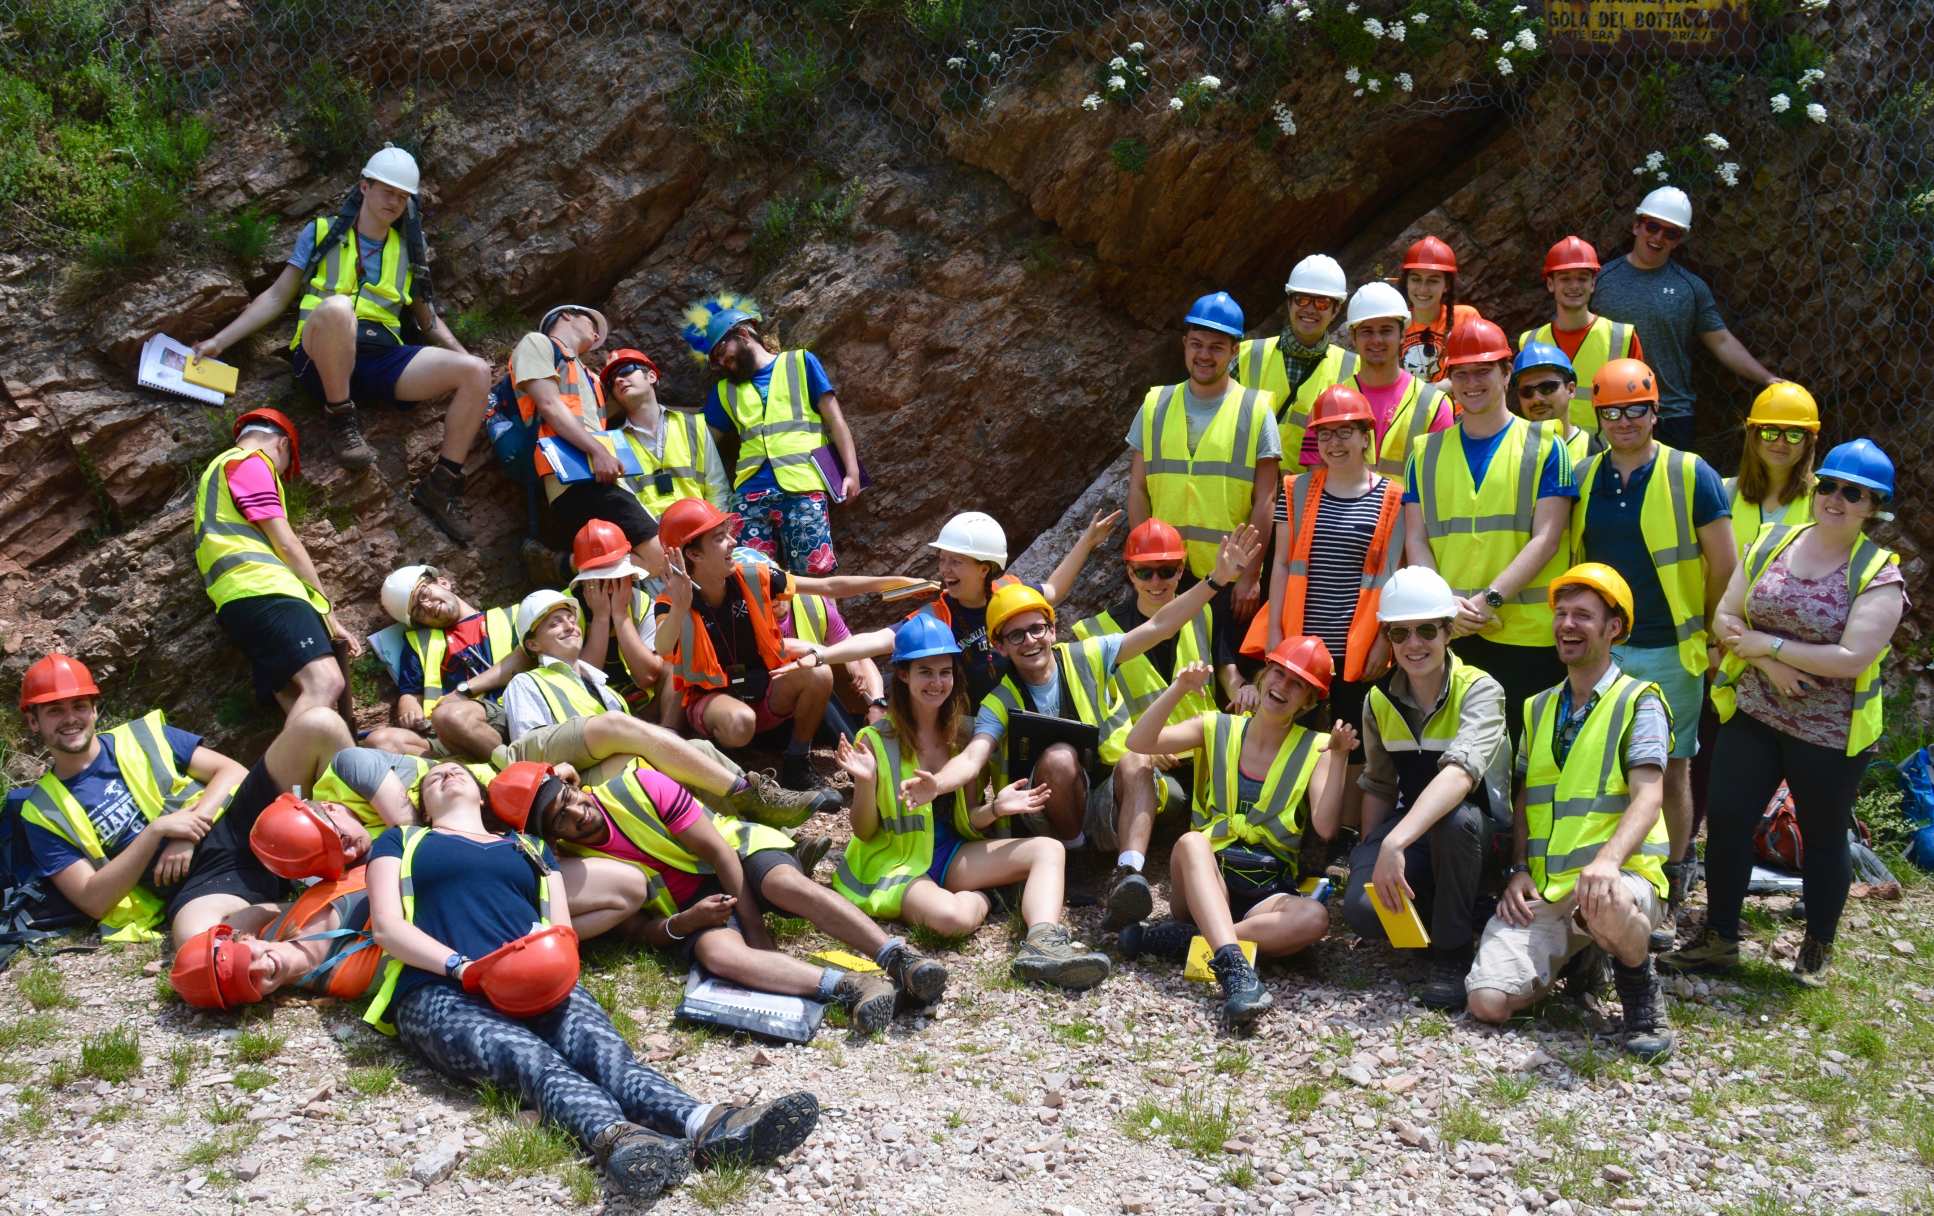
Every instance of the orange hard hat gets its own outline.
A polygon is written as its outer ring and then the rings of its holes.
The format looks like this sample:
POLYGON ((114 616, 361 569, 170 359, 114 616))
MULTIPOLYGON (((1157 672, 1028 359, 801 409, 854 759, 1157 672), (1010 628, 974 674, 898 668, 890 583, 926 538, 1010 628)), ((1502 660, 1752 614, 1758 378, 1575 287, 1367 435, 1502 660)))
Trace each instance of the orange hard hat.
POLYGON ((170 976, 171 985, 182 1000, 194 1007, 221 1010, 261 1001, 263 993, 251 974, 253 953, 248 943, 234 938, 232 926, 217 924, 191 937, 176 953, 170 976))
POLYGON ((532 761, 519 761, 511 764, 490 780, 487 795, 490 809, 497 818, 516 831, 528 831, 541 837, 547 813, 563 785, 551 765, 532 761))
POLYGON ((1508 361, 1513 357, 1510 345, 1502 329, 1494 323, 1481 317, 1467 321, 1453 329, 1446 343, 1443 363, 1446 368, 1467 364, 1508 361))
POLYGON ((21 688, 19 708, 25 710, 31 706, 86 696, 100 696, 100 691, 87 667, 78 660, 57 651, 44 657, 29 667, 25 674, 21 688))
POLYGON ((235 420, 233 434, 238 437, 245 427, 252 424, 266 425, 280 430, 289 440, 291 451, 291 462, 288 476, 292 479, 300 478, 300 443, 298 431, 294 422, 279 410, 264 407, 245 412, 235 420))
POLYGON ((634 348, 618 348, 609 354, 599 374, 600 381, 607 396, 611 393, 611 382, 624 367, 633 364, 641 364, 655 376, 662 376, 658 367, 652 359, 642 351, 634 348))
POLYGON ((591 519, 577 532, 572 546, 573 566, 579 571, 609 566, 628 557, 633 547, 621 527, 604 519, 591 519))
POLYGON ((323 812, 293 794, 283 793, 263 809, 249 833, 250 846, 265 868, 283 878, 292 880, 308 878, 337 879, 342 877, 346 868, 341 835, 323 812))
POLYGON ((1545 256, 1542 273, 1547 276, 1560 271, 1588 269, 1595 271, 1600 269, 1599 259, 1593 246, 1582 238, 1575 235, 1567 235, 1552 246, 1545 256))
POLYGON ((1426 235, 1412 244, 1406 252, 1401 268, 1405 270, 1429 270, 1455 273, 1458 269, 1455 254, 1449 245, 1438 237, 1426 235))
POLYGON ((1126 538, 1124 557, 1128 563, 1145 563, 1161 561, 1179 561, 1185 558, 1186 552, 1182 536, 1175 527, 1161 520, 1151 517, 1135 527, 1126 538))
POLYGON ((1325 696, 1330 687, 1334 670, 1334 663, 1325 643, 1319 638, 1308 635, 1295 635, 1284 638, 1266 657, 1267 662, 1281 667, 1305 681, 1325 696))
POLYGON ((1321 426, 1352 422, 1375 423, 1375 415, 1367 398, 1358 389, 1337 383, 1325 389, 1315 398, 1308 426, 1312 431, 1321 426))
POLYGON ((464 973, 463 988, 472 994, 480 991, 495 1009, 511 1017, 530 1018, 546 1013, 567 999, 579 979, 580 965, 577 934, 571 926, 547 925, 508 943, 472 963, 464 973))
POLYGON ((1659 398, 1659 390, 1656 376, 1648 365, 1637 359, 1620 358, 1609 360, 1601 366, 1593 377, 1592 402, 1594 407, 1609 406, 1647 402, 1657 405, 1659 398))
POLYGON ((683 498, 667 507, 659 522, 661 544, 667 548, 681 548, 703 534, 727 523, 736 531, 740 521, 740 515, 724 513, 703 498, 683 498))

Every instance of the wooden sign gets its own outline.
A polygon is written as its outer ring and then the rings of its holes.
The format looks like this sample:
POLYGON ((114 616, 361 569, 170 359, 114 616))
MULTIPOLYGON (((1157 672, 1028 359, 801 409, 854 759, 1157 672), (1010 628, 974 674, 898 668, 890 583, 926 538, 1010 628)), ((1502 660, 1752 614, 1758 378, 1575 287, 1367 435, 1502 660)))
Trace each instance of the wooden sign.
POLYGON ((1751 48, 1750 0, 1546 0, 1547 43, 1554 54, 1603 55, 1625 51, 1666 49, 1679 54, 1720 56, 1743 53, 1751 48))

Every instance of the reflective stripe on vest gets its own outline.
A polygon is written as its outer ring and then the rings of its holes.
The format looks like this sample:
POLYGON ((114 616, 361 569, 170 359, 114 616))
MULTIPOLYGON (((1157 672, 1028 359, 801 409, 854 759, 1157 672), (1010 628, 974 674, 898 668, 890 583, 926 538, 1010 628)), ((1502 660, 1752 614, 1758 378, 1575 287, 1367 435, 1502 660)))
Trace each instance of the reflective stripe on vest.
POLYGON ((584 678, 572 667, 556 663, 547 663, 537 667, 525 674, 533 679, 552 716, 554 725, 577 718, 592 717, 607 711, 609 707, 585 685, 584 678))
MULTIPOLYGON (((393 225, 384 238, 380 276, 376 282, 361 282, 360 243, 358 234, 352 229, 330 254, 320 260, 299 302, 296 328, 289 349, 298 349, 309 314, 327 297, 354 293, 356 320, 379 323, 400 343, 402 310, 411 300, 413 272, 405 242, 393 225)), ((313 221, 313 241, 319 246, 324 240, 332 217, 319 217, 313 221)))
POLYGON ((1811 495, 1804 490, 1784 505, 1775 519, 1764 519, 1762 504, 1744 500, 1739 493, 1737 477, 1723 479, 1722 486, 1731 508, 1730 520, 1737 552, 1742 558, 1764 526, 1769 524, 1802 525, 1811 521, 1811 495))
MULTIPOLYGON (((1704 556, 1692 517, 1698 469, 1703 462, 1694 455, 1659 443, 1641 505, 1639 528, 1672 617, 1675 644, 1685 670, 1702 679, 1707 669, 1707 625, 1704 614, 1706 582, 1704 556)), ((1582 560, 1601 560, 1586 547, 1585 537, 1594 481, 1610 457, 1607 452, 1591 457, 1579 478, 1580 498, 1571 515, 1571 551, 1582 560)))
MULTIPOLYGON (((1569 416, 1574 426, 1596 435, 1600 427, 1593 404, 1592 387, 1595 374, 1609 359, 1629 357, 1635 332, 1631 325, 1596 316, 1576 352, 1570 358, 1575 374, 1575 385, 1569 408, 1569 416)), ((1520 335, 1519 350, 1532 340, 1558 346, 1553 323, 1548 323, 1533 331, 1529 330, 1520 335)))
MULTIPOLYGON (((426 716, 448 692, 443 683, 443 670, 447 655, 447 631, 430 628, 412 628, 405 631, 404 638, 420 665, 423 677, 422 707, 426 716)), ((485 643, 488 661, 493 664, 512 653, 515 648, 515 632, 510 609, 494 608, 485 611, 485 643)))
POLYGON ((735 488, 750 479, 763 463, 770 462, 779 488, 790 493, 822 492, 828 488, 811 453, 826 442, 823 420, 814 401, 808 400, 805 352, 802 348, 777 355, 764 400, 751 380, 736 385, 721 379, 716 390, 718 402, 738 430, 740 447, 733 483, 735 488))
POLYGON ((281 595, 306 601, 322 616, 331 612, 329 601, 318 591, 307 586, 275 550, 262 530, 242 516, 227 485, 226 466, 233 461, 259 457, 269 469, 280 501, 287 502, 282 483, 266 451, 232 447, 210 462, 202 473, 194 502, 195 560, 206 591, 218 610, 234 600, 267 595, 281 595))
MULTIPOLYGON (((314 801, 342 803, 375 836, 391 826, 384 821, 368 797, 350 785, 338 774, 332 759, 315 781, 310 793, 314 801)), ((418 757, 402 757, 402 762, 415 771, 405 787, 405 797, 414 802, 421 782, 433 766, 431 761, 418 757)), ((396 758, 392 757, 390 771, 385 777, 395 772, 396 758)), ((487 788, 488 776, 481 783, 487 788)))
POLYGON ((642 474, 623 477, 623 483, 656 520, 671 504, 684 498, 707 499, 707 476, 714 457, 699 411, 664 409, 661 421, 662 455, 654 455, 637 430, 627 425, 621 431, 640 463, 642 474), (667 488, 660 488, 664 478, 670 478, 667 488))
MULTIPOLYGON (((1374 683, 1366 693, 1366 710, 1378 731, 1379 742, 1397 770, 1401 809, 1409 809, 1440 770, 1442 756, 1453 745, 1462 726, 1469 689, 1488 675, 1447 651, 1449 666, 1439 705, 1416 733, 1389 692, 1395 673, 1374 683)), ((1508 734, 1500 732, 1493 754, 1485 759, 1485 774, 1469 796, 1473 801, 1481 795, 1489 808, 1503 816, 1510 812, 1510 756, 1508 734)))
MULTIPOLYGON (((1099 736, 1098 757, 1103 764, 1114 765, 1125 752, 1125 738, 1130 719, 1111 682, 1101 669, 1101 647, 1097 641, 1091 639, 1056 643, 1053 648, 1061 681, 1061 718, 1097 726, 1099 736)), ((981 705, 991 709, 1005 732, 1012 713, 1022 711, 1034 712, 1032 699, 1010 669, 981 705)), ((994 764, 997 788, 1008 784, 1005 745, 995 751, 994 764)))
POLYGON ((1335 344, 1328 344, 1323 356, 1291 397, 1286 358, 1281 352, 1281 335, 1269 338, 1245 340, 1240 345, 1230 372, 1238 384, 1266 392, 1281 406, 1278 417, 1285 462, 1293 468, 1298 463, 1315 398, 1325 389, 1351 377, 1357 367, 1358 355, 1335 344))
MULTIPOLYGON (((1416 376, 1412 376, 1388 423, 1377 432, 1375 470, 1382 474, 1402 482, 1407 462, 1417 440, 1428 434, 1444 399, 1443 394, 1416 376)), ((1363 387, 1360 377, 1353 378, 1353 385, 1361 392, 1363 387)))
MULTIPOLYGON (((1525 779, 1526 859, 1534 884, 1544 900, 1555 903, 1571 892, 1578 872, 1591 862, 1615 834, 1629 802, 1629 788, 1622 759, 1640 693, 1655 695, 1670 720, 1670 709, 1658 687, 1621 673, 1596 701, 1560 767, 1555 757, 1559 688, 1548 689, 1524 704, 1524 742, 1529 758, 1525 779)), ((1639 847, 1621 867, 1647 878, 1662 899, 1668 890, 1662 867, 1670 852, 1662 808, 1639 847)))
MULTIPOLYGON (((681 634, 669 660, 673 672, 675 689, 726 689, 730 683, 705 625, 695 606, 688 611, 681 634)), ((750 622, 761 660, 770 671, 784 663, 783 639, 769 595, 765 567, 755 563, 735 563, 730 576, 736 579, 749 610, 750 622)), ((660 627, 674 625, 669 614, 660 627)), ((657 602, 670 604, 669 596, 660 596, 657 602)))
MULTIPOLYGON (((1171 680, 1163 676, 1147 652, 1119 662, 1109 682, 1109 694, 1121 702, 1117 729, 1107 742, 1126 753, 1126 736, 1133 723, 1170 687, 1171 680)), ((1175 635, 1176 647, 1173 668, 1176 672, 1191 664, 1213 662, 1211 618, 1206 606, 1175 635)), ((1212 693, 1206 687, 1181 698, 1167 721, 1177 726, 1216 708, 1212 693)), ((1073 630, 1077 642, 1108 634, 1125 633, 1110 612, 1106 611, 1076 623, 1073 630)))
POLYGON ((1197 753, 1191 829, 1206 834, 1217 852, 1235 842, 1261 845, 1280 859, 1293 863, 1299 861, 1307 786, 1323 754, 1316 734, 1293 724, 1272 761, 1252 817, 1243 812, 1240 797, 1240 765, 1244 733, 1257 719, 1216 713, 1204 717, 1204 740, 1197 753))
POLYGON ((809 594, 799 594, 791 598, 791 617, 796 638, 801 641, 812 643, 824 643, 827 635, 829 610, 826 601, 820 596, 809 594))
POLYGON ((1191 452, 1183 396, 1185 385, 1151 388, 1142 404, 1141 449, 1151 516, 1173 524, 1184 539, 1190 569, 1199 579, 1211 573, 1221 540, 1249 518, 1253 501, 1254 475, 1261 430, 1256 412, 1274 408, 1270 394, 1236 384, 1224 396, 1216 413, 1203 432, 1199 445, 1191 452))
MULTIPOLYGON (((1358 596, 1348 629, 1347 650, 1341 665, 1344 679, 1354 682, 1364 679, 1367 660, 1379 632, 1377 615, 1382 589, 1403 562, 1402 492, 1396 480, 1385 478, 1378 521, 1361 570, 1358 596)), ((1325 466, 1287 479, 1289 548, 1280 620, 1281 635, 1288 637, 1308 633, 1305 624, 1310 556, 1316 546, 1316 524, 1328 471, 1325 466)))
MULTIPOLYGON (((549 338, 556 352, 555 366, 558 398, 565 408, 589 430, 602 431, 605 425, 605 405, 601 381, 587 371, 577 357, 564 355, 563 346, 549 338)), ((526 423, 537 420, 537 438, 556 437, 558 431, 539 411, 534 397, 526 391, 520 391, 516 400, 520 414, 526 423)), ((534 449, 535 468, 539 475, 552 475, 555 471, 541 445, 534 449)))
MULTIPOLYGON (((874 802, 880 827, 871 839, 851 838, 835 868, 833 887, 868 914, 884 920, 899 916, 906 889, 926 874, 932 864, 935 838, 934 804, 907 807, 899 794, 901 781, 910 779, 919 766, 915 757, 903 751, 889 720, 861 729, 857 740, 871 751, 875 761, 874 802)), ((954 832, 966 840, 980 839, 982 835, 969 825, 966 792, 956 789, 950 796, 954 832)))

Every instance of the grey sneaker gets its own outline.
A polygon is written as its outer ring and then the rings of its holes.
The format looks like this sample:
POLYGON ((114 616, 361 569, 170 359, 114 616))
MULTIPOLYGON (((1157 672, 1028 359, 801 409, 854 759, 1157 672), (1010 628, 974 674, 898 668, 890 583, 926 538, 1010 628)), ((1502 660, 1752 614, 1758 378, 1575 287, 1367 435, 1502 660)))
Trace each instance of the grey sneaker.
POLYGON ((1117 865, 1105 898, 1104 931, 1119 931, 1127 926, 1144 920, 1151 914, 1153 906, 1151 885, 1144 873, 1124 865, 1117 865))
POLYGON ((695 1163, 702 1169, 725 1164, 764 1165, 787 1155, 809 1136, 819 1117, 819 1105, 813 1093, 799 1092, 762 1104, 750 1106, 717 1105, 692 1140, 695 1163))
POLYGON ((1803 941, 1793 968, 1794 978, 1800 983, 1811 988, 1823 988, 1827 986, 1833 951, 1833 945, 1807 936, 1803 941))
POLYGON ((839 791, 825 788, 806 790, 785 788, 770 770, 756 771, 749 770, 745 772, 746 788, 728 796, 728 805, 733 816, 774 827, 795 828, 816 813, 838 811, 845 801, 839 791))
POLYGON ((1231 1027, 1248 1025, 1273 1007, 1273 999, 1254 968, 1238 946, 1232 944, 1217 951, 1210 959, 1210 966, 1224 994, 1223 1018, 1231 1027))
POLYGON ((332 406, 324 405, 322 413, 338 460, 345 468, 354 471, 369 467, 376 460, 376 452, 367 442, 362 432, 355 404, 351 401, 332 406))
POLYGON ((872 1034, 884 1030, 890 1022, 896 1009, 898 994, 895 984, 883 974, 848 972, 841 976, 834 993, 835 999, 850 1014, 853 1024, 864 1033, 872 1034))
POLYGON ((1029 982, 1038 982, 1074 991, 1084 990, 1099 984, 1110 974, 1111 964, 1107 956, 1071 939, 1066 927, 1056 924, 1043 924, 1033 927, 1014 958, 1011 968, 1016 978, 1029 982))

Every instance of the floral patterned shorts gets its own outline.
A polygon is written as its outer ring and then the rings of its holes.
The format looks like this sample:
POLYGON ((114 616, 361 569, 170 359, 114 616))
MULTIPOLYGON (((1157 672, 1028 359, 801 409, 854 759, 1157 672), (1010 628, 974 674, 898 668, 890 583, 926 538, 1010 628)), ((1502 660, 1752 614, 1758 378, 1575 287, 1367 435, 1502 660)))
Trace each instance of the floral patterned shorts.
POLYGON ((828 509, 828 495, 822 492, 788 493, 776 489, 734 493, 731 509, 742 517, 740 543, 777 559, 788 571, 819 578, 834 573, 838 561, 832 545, 828 509))

